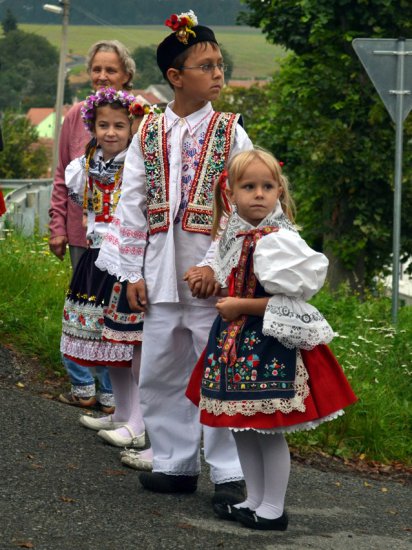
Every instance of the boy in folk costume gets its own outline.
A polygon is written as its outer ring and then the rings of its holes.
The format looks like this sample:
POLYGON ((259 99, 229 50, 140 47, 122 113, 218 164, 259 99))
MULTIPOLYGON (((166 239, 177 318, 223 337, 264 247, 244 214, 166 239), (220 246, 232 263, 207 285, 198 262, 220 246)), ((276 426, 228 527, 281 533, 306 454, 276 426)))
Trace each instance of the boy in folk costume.
MULTIPOLYGON (((103 244, 97 265, 128 281, 128 299, 132 309, 145 312, 145 323, 140 380, 143 415, 153 448, 153 472, 140 473, 140 481, 145 488, 157 492, 195 492, 200 468, 200 443, 202 432, 196 408, 185 397, 185 388, 196 361, 203 349, 215 314, 213 293, 217 290, 211 265, 215 247, 211 239, 213 187, 231 156, 240 151, 252 148, 252 143, 238 122, 239 115, 214 112, 210 101, 217 99, 224 84, 223 74, 225 67, 213 30, 197 24, 196 16, 190 12, 179 16, 173 15, 165 24, 175 30, 159 46, 157 52, 158 65, 174 90, 175 98, 167 107, 164 115, 150 115, 145 118, 131 144, 125 163, 122 194, 111 228, 103 244), (193 285, 187 282, 187 273, 194 269, 201 275, 193 285)), ((205 457, 211 468, 211 478, 216 487, 212 502, 240 502, 244 491, 243 476, 231 434, 225 429, 205 428, 204 433, 205 457)))

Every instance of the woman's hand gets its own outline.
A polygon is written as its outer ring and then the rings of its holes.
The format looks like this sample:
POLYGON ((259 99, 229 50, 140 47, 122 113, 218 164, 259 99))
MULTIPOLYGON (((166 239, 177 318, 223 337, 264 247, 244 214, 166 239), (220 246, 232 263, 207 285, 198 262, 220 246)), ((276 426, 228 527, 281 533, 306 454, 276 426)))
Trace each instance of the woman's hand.
POLYGON ((65 259, 64 258, 68 241, 67 236, 63 235, 65 236, 61 236, 51 237, 49 240, 49 247, 50 251, 54 254, 61 260, 65 259))

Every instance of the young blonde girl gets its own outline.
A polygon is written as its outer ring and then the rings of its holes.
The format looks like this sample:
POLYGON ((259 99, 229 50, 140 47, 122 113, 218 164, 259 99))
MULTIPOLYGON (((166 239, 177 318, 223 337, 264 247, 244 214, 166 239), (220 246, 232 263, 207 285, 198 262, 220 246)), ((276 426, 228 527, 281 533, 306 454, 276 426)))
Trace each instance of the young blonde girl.
POLYGON ((357 400, 342 371, 326 344, 333 338, 333 331, 321 314, 307 302, 324 284, 328 262, 325 256, 311 249, 299 235, 293 220, 294 205, 289 193, 288 183, 277 160, 269 153, 257 149, 238 154, 229 164, 228 179, 222 178, 215 190, 215 210, 214 233, 219 239, 214 268, 216 278, 228 295, 219 299, 216 306, 219 313, 210 332, 208 344, 195 369, 186 394, 200 409, 200 419, 203 424, 214 427, 230 427, 233 431, 246 483, 247 500, 237 505, 215 505, 214 510, 219 517, 237 521, 253 529, 286 530, 288 522, 284 504, 290 469, 290 456, 284 433, 297 430, 311 429, 342 414, 343 408, 357 400))

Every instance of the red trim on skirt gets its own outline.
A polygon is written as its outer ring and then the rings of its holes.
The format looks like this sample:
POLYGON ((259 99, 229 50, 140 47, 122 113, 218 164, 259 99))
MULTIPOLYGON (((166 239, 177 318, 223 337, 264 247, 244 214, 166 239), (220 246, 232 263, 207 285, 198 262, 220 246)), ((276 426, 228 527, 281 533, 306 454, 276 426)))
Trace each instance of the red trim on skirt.
MULTIPOLYGON (((223 413, 217 416, 204 410, 200 411, 200 423, 213 427, 254 428, 259 429, 267 429, 293 426, 323 418, 336 412, 356 402, 357 398, 351 388, 341 367, 327 345, 320 345, 311 350, 301 350, 302 358, 309 375, 308 384, 311 392, 304 402, 306 408, 305 412, 293 411, 287 414, 277 411, 271 414, 257 413, 251 417, 239 413, 232 416, 223 413)), ((205 350, 195 366, 186 391, 186 396, 198 407, 200 400, 200 390, 204 364, 205 350)))
POLYGON ((131 360, 127 361, 123 361, 109 362, 111 361, 100 362, 95 360, 79 359, 81 358, 71 356, 65 353, 64 356, 79 365, 87 367, 92 367, 103 366, 119 368, 129 368, 133 365, 131 360))

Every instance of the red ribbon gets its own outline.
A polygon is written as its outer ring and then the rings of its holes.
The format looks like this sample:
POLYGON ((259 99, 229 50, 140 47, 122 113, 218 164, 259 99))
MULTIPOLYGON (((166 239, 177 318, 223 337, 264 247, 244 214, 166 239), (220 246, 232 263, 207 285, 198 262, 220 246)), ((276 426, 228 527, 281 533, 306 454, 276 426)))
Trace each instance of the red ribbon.
POLYGON ((226 193, 227 186, 228 174, 227 169, 223 170, 219 177, 218 184, 220 188, 223 203, 225 208, 228 213, 231 212, 231 205, 229 201, 228 200, 226 193))

